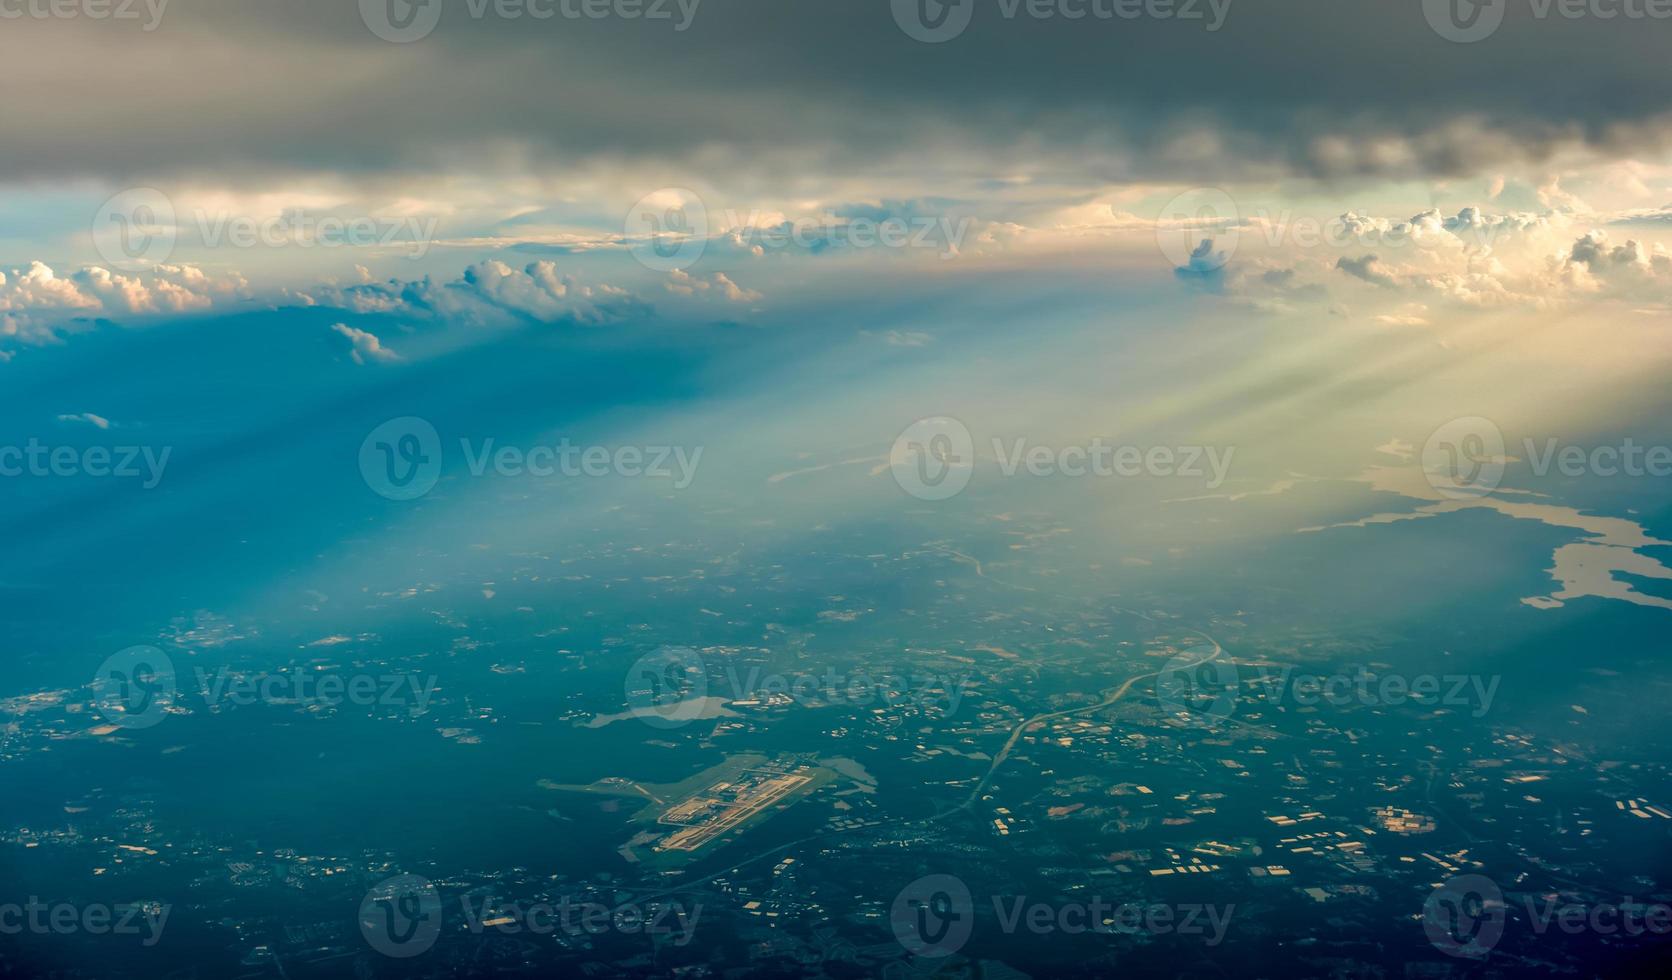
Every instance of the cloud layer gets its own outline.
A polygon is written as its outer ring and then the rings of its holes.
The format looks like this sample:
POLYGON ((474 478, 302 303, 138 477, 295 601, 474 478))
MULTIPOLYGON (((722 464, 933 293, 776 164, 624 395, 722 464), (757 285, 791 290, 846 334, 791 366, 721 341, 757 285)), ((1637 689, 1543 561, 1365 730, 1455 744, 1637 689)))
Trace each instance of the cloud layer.
POLYGON ((748 0, 701 3, 686 31, 667 21, 494 15, 498 5, 451 0, 433 34, 414 44, 390 44, 369 31, 356 4, 330 0, 172 0, 158 29, 90 20, 11 21, 0 44, 15 91, 53 92, 53 99, 9 99, 0 172, 23 178, 84 173, 123 181, 150 175, 332 173, 379 177, 412 173, 526 168, 531 162, 675 170, 703 178, 780 180, 788 163, 806 174, 889 172, 906 163, 937 174, 1026 170, 1101 179, 1213 178, 1232 173, 1429 176, 1471 173, 1506 163, 1546 161, 1577 148, 1611 158, 1666 145, 1671 128, 1663 78, 1669 21, 1537 18, 1517 3, 1496 35, 1478 44, 1452 44, 1429 27, 1419 3, 1232 3, 1220 30, 1182 19, 1038 19, 978 0, 969 29, 946 44, 919 44, 898 27, 887 2, 819 3, 748 0), (169 107, 171 126, 154 125, 157 106, 169 107))

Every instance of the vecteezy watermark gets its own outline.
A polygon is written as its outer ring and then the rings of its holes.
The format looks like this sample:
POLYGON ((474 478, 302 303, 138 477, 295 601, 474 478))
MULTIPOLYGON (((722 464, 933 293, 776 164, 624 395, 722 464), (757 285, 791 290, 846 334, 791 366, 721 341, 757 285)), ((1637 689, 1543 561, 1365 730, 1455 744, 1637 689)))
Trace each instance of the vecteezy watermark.
MULTIPOLYGON (((1117 444, 1097 436, 1082 444, 1058 445, 1030 444, 1025 437, 991 439, 991 454, 1001 475, 1008 478, 1024 474, 1036 478, 1066 477, 1133 478, 1145 476, 1203 478, 1210 490, 1224 484, 1236 448, 1192 445, 1169 446, 1117 444)), ((916 420, 898 435, 889 452, 889 468, 898 485, 913 497, 924 500, 944 500, 961 492, 973 478, 975 461, 974 440, 967 427, 953 417, 939 416, 916 420)))
POLYGON ((900 433, 891 448, 889 459, 890 470, 898 485, 913 497, 924 500, 944 500, 961 493, 973 476, 975 458, 973 440, 968 428, 956 419, 944 415, 917 420, 900 433))
POLYGON ((1399 707, 1407 705, 1464 709, 1477 719, 1489 712, 1502 679, 1500 675, 1378 672, 1358 665, 1328 672, 1307 671, 1288 666, 1273 670, 1265 666, 1239 665, 1227 658, 1213 658, 1211 648, 1197 647, 1174 656, 1156 677, 1157 700, 1173 719, 1194 727, 1212 727, 1234 715, 1244 687, 1260 694, 1271 705, 1358 707, 1399 707))
POLYGON ((1158 703, 1176 720, 1191 727, 1212 727, 1233 714, 1240 691, 1240 680, 1235 664, 1214 645, 1201 645, 1189 648, 1173 656, 1156 676, 1155 689, 1158 703))
POLYGON ((94 707, 108 723, 123 729, 143 729, 159 724, 174 704, 177 692, 174 666, 170 657, 158 648, 146 645, 135 645, 122 650, 106 659, 97 670, 92 685, 94 707))
POLYGON ((372 948, 389 957, 408 958, 427 952, 436 942, 442 927, 442 904, 439 892, 431 882, 416 874, 406 874, 384 880, 371 888, 360 905, 358 919, 362 935, 372 948))
POLYGON ((0 20, 90 20, 139 21, 143 32, 152 32, 160 25, 170 0, 0 0, 0 20))
POLYGON ((609 933, 631 936, 668 937, 672 946, 685 947, 692 941, 703 907, 699 901, 688 907, 678 901, 645 905, 633 903, 610 905, 594 901, 578 901, 567 895, 553 899, 528 902, 502 902, 490 895, 462 898, 466 929, 475 936, 491 932, 507 935, 536 935, 594 936, 609 933))
POLYGON ((1184 269, 1196 275, 1212 275, 1224 268, 1236 250, 1243 221, 1235 200, 1219 187, 1189 189, 1169 200, 1158 214, 1155 226, 1158 246, 1165 257, 1177 269, 1184 269))
POLYGON ((923 710, 956 713, 970 685, 972 672, 957 675, 928 672, 835 668, 778 672, 754 664, 745 669, 729 662, 720 672, 713 672, 700 652, 690 647, 664 646, 637 659, 624 676, 624 696, 630 713, 656 728, 674 728, 711 715, 716 704, 737 710, 778 707, 794 703, 845 704, 862 707, 911 705, 923 710))
POLYGON ((1000 437, 992 439, 992 448, 1001 472, 1008 477, 1024 472, 1031 476, 1100 477, 1207 477, 1207 489, 1218 489, 1226 478, 1236 448, 1188 445, 1144 447, 1109 443, 1099 436, 1084 444, 1056 447, 1028 444, 1024 438, 1016 438, 1007 445, 1000 437), (1210 471, 1200 468, 1205 461, 1210 471))
POLYGON ((1421 463, 1430 485, 1447 498, 1460 499, 1484 496, 1499 488, 1507 463, 1525 461, 1534 475, 1542 478, 1553 472, 1568 478, 1587 476, 1610 478, 1619 476, 1664 478, 1672 475, 1672 445, 1643 445, 1628 437, 1617 444, 1584 445, 1564 442, 1556 437, 1522 439, 1520 458, 1507 456, 1503 433, 1492 420, 1477 416, 1454 419, 1437 428, 1424 445, 1421 463))
POLYGON ((710 210, 697 192, 683 187, 665 187, 643 196, 628 210, 622 233, 632 255, 645 267, 664 272, 688 268, 699 260, 713 240, 757 256, 792 249, 815 253, 831 249, 866 250, 877 248, 932 251, 943 260, 959 255, 975 218, 966 216, 825 212, 811 218, 790 218, 756 209, 742 210, 731 208, 710 210))
POLYGON ((257 704, 335 707, 346 704, 359 707, 403 707, 413 716, 422 715, 427 709, 438 680, 435 676, 404 673, 373 674, 304 669, 298 666, 285 671, 247 673, 223 666, 212 672, 206 668, 193 667, 203 702, 212 709, 221 705, 246 706, 257 704))
MULTIPOLYGON (((579 445, 565 437, 553 443, 527 447, 500 445, 492 438, 477 440, 462 437, 458 442, 469 476, 482 477, 491 472, 500 477, 571 478, 645 478, 670 480, 675 490, 685 490, 694 481, 704 448, 669 445, 579 445)), ((362 442, 357 459, 363 479, 374 492, 391 500, 410 500, 426 496, 439 480, 443 459, 442 443, 435 427, 423 418, 409 416, 390 420, 374 428, 362 442)))
POLYGON ((32 436, 25 445, 0 446, 0 478, 40 477, 140 479, 142 489, 153 489, 160 483, 173 448, 135 445, 74 447, 68 446, 49 446, 32 436))
POLYGON ((167 261, 173 251, 178 235, 177 218, 171 198, 156 188, 143 187, 125 190, 107 199, 96 213, 91 228, 93 245, 101 257, 114 267, 124 269, 147 269, 167 261))
MULTIPOLYGON (((991 895, 990 900, 997 927, 1004 935, 1156 935, 1201 936, 1209 947, 1222 943, 1236 906, 1195 903, 1171 904, 1110 901, 1100 896, 1069 902, 1032 901, 1026 895, 991 895)), ((891 907, 890 921, 895 937, 910 954, 927 958, 943 958, 959 951, 973 935, 977 908, 969 886, 955 875, 939 874, 918 878, 900 891, 891 907)))
POLYGON ((413 500, 427 495, 439 479, 442 464, 441 439, 433 424, 414 415, 389 420, 374 428, 363 441, 358 454, 359 467, 364 480, 373 491, 391 500, 413 500))
MULTIPOLYGON (((1447 955, 1469 959, 1483 959, 1502 941, 1507 928, 1509 903, 1497 883, 1480 873, 1451 877, 1428 895, 1421 918, 1426 936, 1435 947, 1447 955)), ((1518 897, 1519 919, 1528 922, 1535 936, 1544 937, 1554 932, 1571 937, 1583 936, 1614 937, 1664 936, 1672 932, 1672 906, 1662 902, 1640 902, 1628 896, 1621 902, 1580 902, 1563 900, 1559 895, 1524 893, 1518 897)))
POLYGON ((193 209, 184 219, 168 195, 153 187, 125 189, 106 200, 95 215, 91 229, 93 246, 102 258, 113 267, 130 270, 150 268, 169 260, 184 230, 196 230, 196 241, 206 248, 397 248, 414 260, 425 256, 437 237, 438 217, 347 215, 290 208, 274 215, 261 216, 201 208, 193 209))
MULTIPOLYGON (((1096 21, 1176 20, 1182 22, 1204 22, 1205 31, 1214 32, 1222 27, 1231 6, 1231 0, 994 0, 999 16, 1009 22, 1020 17, 1033 20, 1096 21)), ((977 0, 891 0, 894 21, 912 39, 927 43, 940 43, 960 36, 973 20, 977 0)))
POLYGON ((347 216, 327 213, 314 213, 298 208, 263 217, 197 210, 193 215, 202 245, 209 248, 225 246, 242 249, 266 248, 356 248, 371 247, 398 248, 414 259, 423 258, 435 240, 439 219, 435 217, 404 216, 395 218, 366 215, 347 216))
POLYGON ((1639 902, 1628 896, 1621 902, 1584 903, 1559 900, 1558 896, 1546 895, 1541 898, 1530 895, 1523 896, 1523 904, 1536 934, 1543 935, 1553 930, 1571 936, 1585 935, 1616 936, 1666 935, 1672 932, 1672 906, 1662 902, 1639 902))
POLYGON ((1502 24, 1509 0, 1422 0, 1423 14, 1431 28, 1441 37, 1456 43, 1472 43, 1490 36, 1502 24))
POLYGON ((629 669, 624 680, 624 697, 630 713, 654 727, 665 728, 680 727, 709 713, 707 665, 697 651, 688 647, 664 646, 638 659, 629 669))
POLYGON ((867 250, 872 248, 932 250, 943 260, 958 256, 974 220, 967 216, 956 218, 944 215, 889 215, 825 213, 809 219, 767 221, 758 211, 745 215, 727 209, 721 235, 732 245, 757 254, 794 248, 809 252, 837 249, 867 250))
POLYGON ((898 894, 891 906, 890 923, 895 937, 906 950, 916 956, 928 958, 942 958, 954 954, 966 944, 973 933, 975 908, 972 894, 966 882, 953 875, 937 874, 919 878, 905 886, 898 894))
POLYGON ((1395 707, 1411 704, 1427 707, 1467 708, 1472 717, 1479 718, 1489 712, 1502 679, 1501 675, 1376 672, 1365 666, 1352 666, 1328 673, 1301 671, 1289 666, 1275 671, 1262 667, 1242 670, 1250 684, 1261 690, 1269 703, 1287 703, 1305 707, 1324 705, 1339 707, 1395 707))
POLYGON ((624 222, 624 236, 630 244, 632 256, 641 264, 653 270, 666 272, 687 268, 699 260, 707 247, 709 235, 707 208, 701 196, 689 188, 665 187, 644 195, 630 208, 624 222))
MULTIPOLYGON (((463 928, 471 934, 595 936, 606 933, 670 938, 673 945, 683 947, 691 942, 703 909, 699 902, 688 908, 679 902, 610 905, 563 896, 528 902, 504 902, 490 894, 469 893, 460 897, 459 905, 463 928)), ((416 874, 402 874, 375 884, 361 902, 358 918, 362 936, 373 949, 392 958, 411 958, 429 951, 441 935, 447 910, 439 889, 429 880, 416 874)))
POLYGON ((1475 43, 1491 36, 1501 27, 1511 3, 1526 2, 1532 19, 1545 20, 1553 16, 1569 20, 1591 19, 1602 20, 1672 20, 1672 0, 1422 0, 1423 13, 1430 27, 1442 38, 1457 43, 1475 43))
POLYGON ((149 948, 158 944, 172 908, 165 903, 77 904, 66 902, 49 902, 32 895, 26 902, 0 903, 0 935, 17 935, 22 934, 80 936, 140 936, 140 946, 149 948))
POLYGON ((473 446, 471 440, 461 438, 460 443, 470 474, 479 478, 491 470, 497 475, 507 477, 529 476, 547 478, 556 476, 597 478, 612 477, 670 479, 674 489, 683 490, 691 485, 701 461, 704 448, 667 445, 575 445, 566 436, 555 443, 529 447, 497 446, 492 438, 480 440, 473 446))
POLYGON ((1478 959, 1486 956, 1502 937, 1506 916, 1503 894, 1495 882, 1486 876, 1470 874, 1453 877, 1429 894, 1425 901, 1422 918, 1423 929, 1431 944, 1442 952, 1459 958, 1478 959))
POLYGON ((1420 462, 1429 484, 1444 497, 1451 499, 1477 498, 1491 493, 1501 482, 1507 461, 1502 432, 1491 420, 1475 416, 1454 419, 1437 428, 1424 443, 1420 462))
MULTIPOLYGON (((701 0, 464 0, 462 8, 471 20, 480 21, 489 18, 546 22, 556 19, 573 20, 621 19, 626 20, 671 21, 675 32, 687 31, 694 20, 701 0)), ((395 43, 410 43, 426 37, 440 25, 445 0, 358 0, 363 23, 379 38, 395 43)))

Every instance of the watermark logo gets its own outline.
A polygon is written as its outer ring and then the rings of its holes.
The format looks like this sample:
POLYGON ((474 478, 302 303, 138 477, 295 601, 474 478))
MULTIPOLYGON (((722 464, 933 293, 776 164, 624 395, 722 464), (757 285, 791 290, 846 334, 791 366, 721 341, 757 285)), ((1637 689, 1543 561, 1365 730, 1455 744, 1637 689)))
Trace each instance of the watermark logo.
POLYGON ((372 431, 359 446, 359 472, 373 492, 393 500, 416 500, 435 488, 435 482, 441 478, 441 437, 433 425, 415 415, 406 415, 386 421, 372 431))
POLYGON ((1542 444, 1529 437, 1523 440, 1522 447, 1531 470, 1536 476, 1543 477, 1553 469, 1562 476, 1576 478, 1585 475, 1601 477, 1627 476, 1632 477, 1651 476, 1661 478, 1672 476, 1672 445, 1641 445, 1628 437, 1619 445, 1599 445, 1588 447, 1571 444, 1563 445, 1554 437, 1545 439, 1542 444))
MULTIPOLYGON (((991 456, 1001 476, 1008 478, 1024 475, 1036 478, 1121 478, 1156 477, 1203 478, 1211 491, 1225 483, 1236 448, 1195 445, 1121 445, 1097 436, 1086 442, 1063 445, 1032 444, 1025 438, 993 437, 990 442, 991 456)), ((951 417, 938 416, 914 421, 895 440, 889 453, 889 468, 897 484, 911 496, 924 500, 945 500, 963 491, 972 479, 976 457, 972 437, 967 427, 951 417)))
POLYGON ((414 874, 406 874, 387 879, 374 886, 366 895, 359 909, 359 924, 363 937, 372 948, 389 957, 408 958, 427 952, 436 942, 442 926, 442 902, 439 892, 429 880, 414 874))
POLYGON ((704 715, 708 693, 708 678, 706 664, 698 652, 690 647, 665 646, 640 658, 630 668, 624 681, 625 700, 632 714, 656 728, 678 728, 704 715))
POLYGON ((961 35, 972 20, 976 0, 890 0, 895 23, 910 37, 924 43, 941 43, 961 35))
POLYGON ((1225 482, 1236 448, 1193 445, 1170 446, 1156 445, 1146 447, 1113 444, 1099 436, 1085 443, 1056 447, 1038 444, 1030 445, 1022 438, 1011 440, 1008 446, 1002 438, 992 439, 992 451, 1002 475, 1011 478, 1022 472, 1034 477, 1136 477, 1140 476, 1206 478, 1206 489, 1215 490, 1225 482))
POLYGON ((775 213, 769 215, 756 208, 747 212, 727 207, 717 214, 718 238, 757 257, 794 248, 814 255, 833 249, 869 250, 875 248, 906 250, 933 250, 943 262, 959 256, 976 219, 970 216, 919 214, 840 213, 828 209, 813 217, 789 219, 775 213))
POLYGON ((439 680, 433 675, 391 673, 379 674, 357 673, 346 675, 336 671, 306 670, 298 666, 287 671, 244 673, 223 666, 212 672, 202 666, 193 669, 203 702, 213 710, 222 705, 247 706, 258 704, 335 708, 346 704, 358 707, 404 708, 414 718, 426 711, 439 680))
POLYGON ((1470 874, 1450 878, 1430 894, 1425 902, 1422 920, 1425 933, 1431 944, 1447 955, 1467 959, 1482 959, 1500 942, 1505 928, 1506 910, 1503 893, 1496 883, 1486 876, 1470 874))
POLYGON ((1507 460, 1502 432, 1494 422, 1483 417, 1471 416, 1451 420, 1434 431, 1425 442, 1421 455, 1421 464, 1430 486, 1448 499, 1470 499, 1488 495, 1498 487, 1503 477, 1507 460))
POLYGON ((1173 657, 1157 676, 1156 690, 1159 703, 1181 722, 1197 727, 1213 727, 1236 712, 1242 689, 1261 694, 1268 704, 1289 704, 1304 708, 1327 706, 1338 708, 1399 708, 1407 705, 1465 710, 1477 719, 1490 712, 1502 675, 1381 673, 1359 665, 1324 673, 1286 666, 1275 670, 1263 665, 1237 665, 1226 659, 1213 659, 1212 647, 1199 647, 1173 657))
MULTIPOLYGON (((701 0, 464 0, 463 10, 470 19, 480 21, 491 16, 498 19, 544 22, 559 18, 566 20, 601 20, 615 18, 626 20, 672 21, 675 33, 682 33, 692 25, 701 0)), ((378 37, 394 43, 411 43, 429 36, 439 24, 444 0, 360 0, 361 17, 368 28, 378 37)))
POLYGON ((1191 647, 1171 658, 1157 676, 1155 685, 1158 703, 1176 718, 1191 727, 1212 727, 1230 717, 1234 710, 1240 687, 1240 678, 1235 664, 1227 658, 1216 656, 1216 648, 1210 645, 1191 647))
POLYGON ((896 672, 829 668, 780 673, 752 664, 746 670, 729 663, 723 672, 713 672, 699 651, 686 647, 664 647, 639 659, 629 669, 623 683, 629 713, 661 728, 675 727, 712 715, 712 705, 722 703, 729 710, 768 709, 796 704, 913 707, 922 712, 956 713, 971 685, 971 672, 958 675, 920 671, 896 672))
POLYGON ((427 37, 438 25, 441 17, 443 0, 358 0, 362 21, 379 38, 394 43, 411 43, 427 37))
POLYGON ((890 470, 897 484, 910 495, 921 500, 938 501, 957 495, 968 485, 972 476, 975 458, 973 440, 969 431, 958 419, 939 416, 917 420, 901 432, 894 442, 889 455, 890 470))
POLYGON ((69 446, 50 446, 33 437, 25 445, 0 446, 0 477, 120 478, 141 480, 141 487, 148 491, 159 485, 172 453, 172 448, 135 445, 97 445, 81 448, 69 446))
POLYGON ((942 958, 954 954, 967 943, 974 929, 974 902, 969 887, 955 875, 938 874, 926 876, 913 881, 900 891, 891 907, 890 920, 894 936, 906 950, 916 956, 928 958, 942 958))
POLYGON ((169 196, 154 188, 144 187, 124 190, 105 201, 95 215, 91 229, 94 248, 111 267, 129 271, 148 269, 168 261, 177 240, 176 214, 169 196))
POLYGON ((442 463, 440 438, 434 426, 424 419, 410 416, 393 419, 381 424, 366 437, 359 450, 359 467, 364 480, 373 491, 390 500, 405 501, 423 497, 431 491, 439 479, 442 463))
POLYGON ((707 247, 709 232, 707 212, 703 200, 694 190, 678 187, 665 187, 652 192, 639 199, 627 213, 623 231, 630 244, 631 255, 642 265, 655 271, 667 272, 690 267, 700 259, 707 247))
POLYGON ((521 902, 503 902, 490 894, 481 896, 473 903, 469 894, 461 899, 466 927, 471 934, 479 936, 491 931, 498 934, 546 936, 560 934, 571 937, 594 936, 609 933, 631 936, 642 935, 665 941, 678 949, 691 944, 703 910, 700 901, 688 907, 678 901, 645 905, 631 902, 612 906, 594 901, 577 901, 566 894, 555 901, 521 902))
MULTIPOLYGON (((1429 894, 1423 908, 1422 925, 1429 941, 1445 955, 1474 960, 1484 959, 1502 942, 1508 920, 1508 902, 1499 886, 1490 878, 1476 873, 1450 878, 1429 894)), ((1526 922, 1535 936, 1546 937, 1554 931, 1569 937, 1592 936, 1607 942, 1622 937, 1665 936, 1672 933, 1672 904, 1639 901, 1628 895, 1618 902, 1587 903, 1563 900, 1559 891, 1540 894, 1522 893, 1517 898, 1518 922, 1526 922)))
POLYGON ((0 20, 30 19, 35 20, 83 20, 142 21, 141 30, 148 34, 159 27, 170 0, 0 0, 0 20))
MULTIPOLYGON (((705 450, 702 446, 689 447, 666 444, 620 445, 580 445, 565 437, 556 442, 525 447, 499 444, 494 438, 474 439, 460 438, 459 446, 469 477, 481 478, 491 474, 508 478, 640 478, 669 480, 675 490, 685 490, 694 482, 705 450)), ((362 477, 373 491, 391 500, 413 500, 427 495, 438 482, 443 463, 443 447, 434 426, 420 417, 403 417, 381 424, 364 439, 357 457, 362 477)))
POLYGON ((177 692, 174 666, 170 657, 158 648, 146 645, 136 645, 122 650, 106 659, 98 669, 93 683, 94 707, 110 723, 124 729, 140 729, 152 727, 160 722, 174 703, 177 692))
MULTIPOLYGON (((1215 32, 1223 26, 1232 0, 996 0, 997 14, 1005 21, 1013 21, 1020 17, 1031 20, 1098 21, 1174 20, 1182 22, 1204 21, 1207 32, 1215 32)), ((972 21, 976 0, 890 0, 895 23, 905 34, 922 43, 941 43, 960 36, 972 21)))
POLYGON ((439 219, 435 217, 326 214, 295 206, 267 216, 240 214, 227 210, 193 209, 189 215, 181 213, 166 194, 152 187, 127 189, 107 200, 96 214, 91 228, 94 248, 111 267, 140 272, 166 262, 178 245, 182 230, 192 229, 203 248, 402 248, 412 260, 424 257, 436 239, 439 219))
POLYGON ((143 936, 140 945, 148 948, 157 945, 173 906, 157 902, 110 905, 98 904, 78 905, 66 902, 50 903, 32 895, 25 903, 0 903, 0 935, 16 935, 27 932, 36 935, 143 936))
MULTIPOLYGON (((1498 30, 1506 16, 1509 0, 1423 0, 1424 16, 1433 30, 1444 39, 1457 43, 1474 43, 1490 37, 1498 30)), ((1672 4, 1662 0, 1527 0, 1531 18, 1542 21, 1554 16, 1567 20, 1591 19, 1609 21, 1617 19, 1638 21, 1672 19, 1672 4)))
POLYGON ((1474 43, 1491 36, 1500 26, 1507 10, 1508 0, 1422 0, 1423 14, 1429 25, 1440 37, 1455 43, 1474 43))
POLYGON ((530 476, 544 478, 556 476, 598 478, 613 476, 632 478, 644 477, 670 480, 675 490, 685 490, 694 481, 704 450, 701 446, 692 447, 664 445, 579 446, 565 437, 554 444, 529 447, 497 446, 494 439, 486 439, 473 446, 470 439, 460 439, 470 476, 482 477, 490 470, 502 477, 530 476))
MULTIPOLYGON (((1202 937, 1208 947, 1221 944, 1229 928, 1236 906, 1195 903, 1173 904, 1111 901, 1099 895, 1072 901, 1036 901, 1025 895, 992 894, 988 899, 999 931, 1006 935, 1170 935, 1202 937)), ((899 893, 891 909, 891 925, 899 943, 915 956, 940 959, 960 951, 972 936, 975 919, 975 901, 968 886, 958 876, 941 874, 918 878, 899 893)))
POLYGON ((1209 274, 1219 271, 1228 263, 1238 247, 1242 217, 1235 200, 1223 189, 1210 187, 1191 189, 1174 197, 1165 204, 1158 215, 1156 226, 1157 243, 1162 253, 1173 266, 1198 274, 1209 274))

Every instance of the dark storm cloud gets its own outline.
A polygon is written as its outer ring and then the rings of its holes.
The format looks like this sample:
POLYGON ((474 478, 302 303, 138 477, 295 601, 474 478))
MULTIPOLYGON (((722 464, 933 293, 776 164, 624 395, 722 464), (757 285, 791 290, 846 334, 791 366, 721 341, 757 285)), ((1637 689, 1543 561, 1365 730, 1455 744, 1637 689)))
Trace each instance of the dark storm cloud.
MULTIPOLYGON (((887 0, 702 0, 686 31, 673 20, 498 17, 472 18, 469 0, 444 0, 441 24, 420 42, 392 45, 367 29, 355 0, 172 0, 154 32, 116 21, 0 19, 0 61, 9 80, 0 107, 0 171, 11 180, 81 174, 120 177, 197 172, 258 181, 276 172, 397 173, 610 161, 681 161, 696 177, 746 175, 793 187, 796 167, 816 175, 958 170, 971 174, 1007 165, 1095 180, 1253 175, 1449 175, 1542 156, 1581 140, 1607 155, 1639 152, 1667 132, 1666 57, 1672 20, 1532 18, 1530 0, 1513 0, 1502 28, 1478 44, 1453 44, 1432 30, 1417 0, 1232 0, 1220 31, 1205 30, 1207 20, 1043 19, 1002 17, 1000 0, 977 0, 968 30, 944 44, 918 43, 898 28, 887 0)), ((1207 0, 1188 0, 1209 19, 1207 0)))

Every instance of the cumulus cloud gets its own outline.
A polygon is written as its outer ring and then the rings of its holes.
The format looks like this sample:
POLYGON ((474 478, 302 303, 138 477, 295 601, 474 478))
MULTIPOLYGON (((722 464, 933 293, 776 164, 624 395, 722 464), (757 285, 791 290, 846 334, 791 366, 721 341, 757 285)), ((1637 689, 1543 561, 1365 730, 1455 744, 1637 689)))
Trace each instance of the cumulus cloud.
POLYGON ((88 266, 63 277, 44 262, 34 261, 22 269, 0 270, 0 339, 9 338, 24 344, 49 344, 75 325, 112 318, 124 319, 207 310, 219 304, 249 299, 248 283, 235 273, 212 276, 192 265, 161 265, 145 273, 121 274, 99 266, 88 266))
POLYGON ((1646 246, 1631 238, 1613 245, 1605 231, 1593 230, 1576 240, 1558 266, 1555 278, 1563 285, 1580 292, 1632 298, 1666 299, 1672 292, 1672 257, 1660 245, 1646 246))
POLYGON ((1356 211, 1347 211, 1336 219, 1334 225, 1341 233, 1333 239, 1340 242, 1391 247, 1459 247, 1485 251, 1512 238, 1515 234, 1548 227, 1551 215, 1528 212, 1488 212, 1477 206, 1467 206, 1449 216, 1437 208, 1429 208, 1402 220, 1369 215, 1356 211))
POLYGON ((723 273, 717 272, 706 279, 691 275, 683 270, 677 269, 670 273, 669 281, 665 285, 668 291, 682 296, 702 296, 713 295, 721 297, 730 302, 746 303, 759 301, 763 298, 760 292, 740 286, 723 273))
POLYGON ((57 416, 58 421, 69 423, 81 423, 90 425, 102 430, 107 430, 111 427, 111 423, 108 419, 90 412, 83 412, 74 414, 62 414, 57 416))
MULTIPOLYGON (((1469 307, 1518 305, 1543 309, 1581 299, 1619 299, 1664 301, 1672 296, 1672 258, 1661 245, 1646 245, 1634 239, 1614 243, 1604 231, 1592 230, 1564 244, 1553 258, 1532 248, 1457 256, 1425 251, 1412 252, 1409 263, 1388 263, 1372 253, 1357 257, 1343 256, 1333 265, 1337 271, 1394 295, 1429 297, 1469 307)), ((1426 321, 1426 311, 1417 314, 1395 311, 1377 318, 1385 323, 1426 321)))
POLYGON ((1189 284, 1210 290, 1219 290, 1225 276, 1225 266, 1229 259, 1227 252, 1215 250, 1213 238, 1205 238, 1191 250, 1184 266, 1175 268, 1174 273, 1177 278, 1189 284))
POLYGON ((332 324, 331 329, 348 339, 351 345, 351 358, 355 364, 363 365, 369 361, 376 362, 386 362, 400 360, 399 355, 391 349, 384 347, 380 339, 372 333, 340 323, 332 324))
POLYGON ((1523 308, 1545 310, 1577 302, 1619 300, 1664 305, 1672 298, 1672 256, 1658 243, 1631 238, 1615 239, 1603 230, 1576 232, 1575 224, 1655 226, 1659 209, 1598 212, 1489 210, 1472 205, 1450 212, 1433 207, 1400 220, 1352 210, 1342 213, 1329 231, 1305 248, 1277 234, 1268 240, 1279 260, 1286 257, 1292 265, 1266 263, 1265 269, 1237 269, 1224 281, 1226 295, 1263 312, 1286 312, 1299 302, 1355 288, 1370 305, 1369 319, 1389 326, 1430 323, 1436 309, 1523 308))
POLYGON ((1368 283, 1386 288, 1394 288, 1398 284, 1394 276, 1387 271, 1375 254, 1367 254, 1356 259, 1343 256, 1336 261, 1335 268, 1352 277, 1368 283))
POLYGON ((642 311, 644 306, 624 289, 605 284, 587 284, 561 273, 553 260, 536 260, 519 269, 495 258, 468 266, 457 280, 439 282, 430 277, 412 281, 393 279, 383 282, 323 287, 310 292, 292 294, 292 299, 305 305, 325 305, 362 314, 392 314, 449 320, 478 325, 500 325, 519 322, 601 324, 615 322, 642 311))

